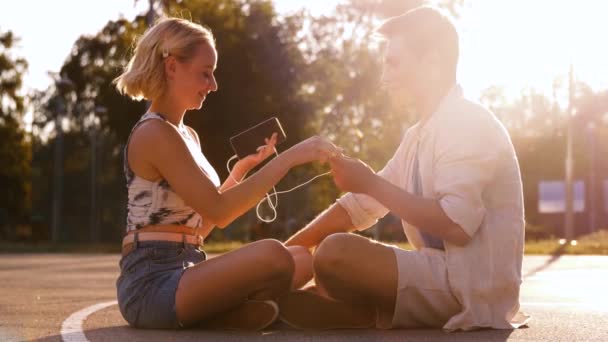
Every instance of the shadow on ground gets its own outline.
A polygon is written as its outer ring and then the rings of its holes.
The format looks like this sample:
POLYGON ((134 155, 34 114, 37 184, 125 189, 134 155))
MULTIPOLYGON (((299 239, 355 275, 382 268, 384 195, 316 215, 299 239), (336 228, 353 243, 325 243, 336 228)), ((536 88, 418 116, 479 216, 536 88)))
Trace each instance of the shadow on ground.
MULTIPOLYGON (((195 329, 183 330, 145 330, 135 329, 128 326, 116 326, 95 329, 86 331, 86 338, 91 341, 127 341, 131 342, 144 341, 148 342, 155 341, 244 341, 347 341, 351 342, 362 341, 507 341, 513 330, 484 330, 469 332, 446 333, 440 330, 423 329, 409 330, 342 330, 320 331, 300 331, 282 327, 261 332, 204 331, 195 329)), ((53 336, 39 340, 44 342, 61 341, 61 336, 53 336)), ((64 340, 80 340, 78 335, 68 336, 64 340)))
POLYGON ((543 264, 527 272, 523 277, 524 279, 537 273, 544 270, 559 260, 564 254, 565 250, 567 246, 568 245, 564 244, 562 245, 561 245, 551 253, 551 257, 543 264))

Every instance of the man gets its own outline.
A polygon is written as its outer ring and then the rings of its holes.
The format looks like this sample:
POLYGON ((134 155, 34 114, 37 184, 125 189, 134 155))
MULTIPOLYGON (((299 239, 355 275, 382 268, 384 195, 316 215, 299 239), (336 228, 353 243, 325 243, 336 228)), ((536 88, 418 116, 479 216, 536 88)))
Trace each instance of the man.
POLYGON ((386 21, 377 31, 388 40, 382 79, 394 99, 410 98, 419 121, 406 132, 395 154, 377 175, 363 162, 339 155, 330 159, 335 182, 341 190, 349 192, 307 226, 289 239, 286 245, 317 246, 313 263, 316 285, 315 289, 290 293, 279 301, 282 320, 294 326, 313 329, 378 327, 387 328, 440 327, 448 331, 484 328, 512 329, 526 323, 529 317, 518 312, 524 237, 523 199, 520 172, 514 149, 507 132, 494 115, 479 105, 464 98, 456 80, 459 49, 456 29, 448 18, 432 7, 420 7, 386 21), (348 232, 368 228, 390 211, 401 218, 408 240, 417 250, 409 251, 382 244, 348 232))

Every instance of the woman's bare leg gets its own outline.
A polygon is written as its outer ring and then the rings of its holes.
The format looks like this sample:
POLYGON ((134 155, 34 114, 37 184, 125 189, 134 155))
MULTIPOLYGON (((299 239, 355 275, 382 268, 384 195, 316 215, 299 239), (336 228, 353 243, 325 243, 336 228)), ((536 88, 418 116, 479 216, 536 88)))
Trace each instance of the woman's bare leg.
POLYGON ((294 263, 293 258, 287 249, 278 240, 262 240, 247 245, 236 250, 198 264, 186 270, 180 280, 176 294, 176 310, 179 321, 187 325, 214 318, 231 309, 235 308, 249 299, 255 299, 264 300, 277 298, 291 288, 294 269, 294 263))

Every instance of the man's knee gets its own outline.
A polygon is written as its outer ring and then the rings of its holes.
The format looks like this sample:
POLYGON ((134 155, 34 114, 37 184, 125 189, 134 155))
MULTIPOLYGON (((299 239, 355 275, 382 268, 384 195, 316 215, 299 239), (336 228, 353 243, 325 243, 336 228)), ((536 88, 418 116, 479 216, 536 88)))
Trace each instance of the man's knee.
POLYGON ((348 233, 337 233, 326 237, 317 249, 313 257, 313 265, 314 273, 317 278, 325 278, 329 277, 334 278, 340 278, 348 273, 348 269, 352 269, 350 264, 355 261, 351 258, 353 239, 358 238, 348 233))

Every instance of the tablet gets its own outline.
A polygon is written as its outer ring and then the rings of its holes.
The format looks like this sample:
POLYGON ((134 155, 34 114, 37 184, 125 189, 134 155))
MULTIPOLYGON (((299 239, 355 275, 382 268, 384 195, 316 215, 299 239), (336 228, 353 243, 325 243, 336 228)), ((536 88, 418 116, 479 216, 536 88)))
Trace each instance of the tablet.
POLYGON ((270 138, 273 133, 277 133, 277 140, 276 145, 283 143, 286 139, 285 133, 277 117, 272 117, 230 138, 230 143, 235 153, 239 159, 241 159, 251 154, 257 153, 259 147, 266 145, 265 138, 270 138))

